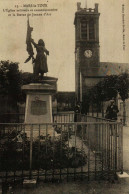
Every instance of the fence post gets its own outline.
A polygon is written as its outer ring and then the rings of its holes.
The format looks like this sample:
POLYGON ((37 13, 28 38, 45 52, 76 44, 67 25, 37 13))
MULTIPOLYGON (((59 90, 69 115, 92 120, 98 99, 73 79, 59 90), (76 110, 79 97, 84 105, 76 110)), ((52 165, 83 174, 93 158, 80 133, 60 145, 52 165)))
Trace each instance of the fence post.
POLYGON ((126 123, 126 108, 125 99, 123 102, 123 124, 125 127, 126 123))
POLYGON ((30 180, 32 177, 32 153, 33 139, 33 125, 31 125, 30 134, 30 165, 29 178, 30 180))
POLYGON ((104 118, 104 105, 102 101, 101 108, 102 114, 102 118, 104 118))
POLYGON ((121 124, 120 123, 121 127, 121 158, 120 156, 121 164, 121 174, 123 174, 123 125, 121 124))

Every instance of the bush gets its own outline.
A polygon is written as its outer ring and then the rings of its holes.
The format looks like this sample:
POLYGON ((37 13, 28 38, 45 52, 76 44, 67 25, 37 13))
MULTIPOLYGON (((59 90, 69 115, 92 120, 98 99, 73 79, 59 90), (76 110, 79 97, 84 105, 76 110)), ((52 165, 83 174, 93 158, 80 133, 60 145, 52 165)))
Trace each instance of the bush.
MULTIPOLYGON (((61 139, 53 141, 52 138, 48 138, 46 142, 46 139, 42 141, 42 136, 40 139, 40 143, 39 140, 33 141, 32 148, 32 169, 35 170, 39 169, 48 170, 53 169, 68 168, 72 168, 81 166, 85 164, 86 162, 86 155, 78 150, 76 150, 76 157, 75 154, 75 148, 69 148, 67 144, 66 143, 66 133, 64 137, 63 133, 62 140, 61 139)), ((29 170, 30 156, 30 142, 26 136, 26 134, 22 134, 21 136, 22 140, 20 143, 18 140, 19 133, 18 135, 16 132, 14 137, 14 131, 12 135, 11 133, 7 138, 7 134, 3 140, 3 144, 1 141, 0 156, 1 154, 0 163, 1 172, 2 170, 13 171, 25 169, 23 170, 29 170)))

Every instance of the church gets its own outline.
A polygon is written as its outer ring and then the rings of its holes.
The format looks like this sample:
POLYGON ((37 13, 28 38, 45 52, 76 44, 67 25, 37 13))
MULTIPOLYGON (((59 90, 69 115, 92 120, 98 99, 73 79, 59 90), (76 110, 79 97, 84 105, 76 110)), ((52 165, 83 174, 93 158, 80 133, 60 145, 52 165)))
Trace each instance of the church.
POLYGON ((77 10, 75 14, 74 24, 75 26, 75 85, 76 101, 82 101, 82 97, 86 92, 87 88, 92 86, 94 85, 103 78, 107 75, 117 75, 126 71, 127 72, 129 68, 129 64, 125 63, 103 62, 100 61, 100 52, 99 31, 99 19, 100 15, 99 10, 99 4, 96 3, 94 8, 81 8, 81 3, 77 2, 77 10))

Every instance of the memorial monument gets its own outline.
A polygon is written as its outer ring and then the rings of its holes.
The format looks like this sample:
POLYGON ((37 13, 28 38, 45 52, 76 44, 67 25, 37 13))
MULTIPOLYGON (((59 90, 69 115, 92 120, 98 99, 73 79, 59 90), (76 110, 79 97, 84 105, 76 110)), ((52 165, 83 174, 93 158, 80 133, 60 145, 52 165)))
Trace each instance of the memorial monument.
POLYGON ((49 55, 49 51, 45 48, 45 44, 43 40, 41 38, 38 42, 38 44, 37 45, 31 37, 31 33, 33 29, 34 28, 31 28, 29 24, 29 20, 28 19, 27 40, 26 38, 27 49, 29 56, 25 63, 32 59, 33 68, 33 72, 34 82, 30 84, 26 85, 23 85, 22 89, 26 92, 26 100, 25 119, 25 124, 35 124, 52 123, 52 96, 57 90, 57 78, 49 77, 45 76, 44 73, 48 72, 47 59, 47 55, 49 55), (36 49, 37 53, 36 58, 34 58, 33 46, 33 44, 36 49))

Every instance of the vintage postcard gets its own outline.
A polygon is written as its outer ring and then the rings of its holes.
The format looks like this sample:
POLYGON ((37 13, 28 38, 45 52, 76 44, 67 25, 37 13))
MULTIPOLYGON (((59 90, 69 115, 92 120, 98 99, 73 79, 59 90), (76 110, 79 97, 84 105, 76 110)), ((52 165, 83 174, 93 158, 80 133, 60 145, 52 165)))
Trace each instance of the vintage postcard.
POLYGON ((0 153, 1 157, 0 162, 0 187, 1 191, 5 192, 9 191, 15 193, 28 192, 27 187, 32 191, 32 186, 34 186, 34 193, 77 193, 107 193, 111 192, 120 193, 127 193, 129 186, 122 184, 114 184, 114 191, 110 182, 114 182, 124 176, 128 177, 129 166, 128 157, 129 152, 128 148, 129 126, 129 98, 128 100, 129 80, 129 0, 0 0, 0 42, 1 46, 0 59, 0 153), (35 188, 36 184, 43 181, 46 185, 39 184, 39 187, 35 188), (91 181, 99 180, 100 187, 91 181), (91 187, 84 184, 90 181, 91 187), (52 181, 58 186, 53 188, 52 181), (100 181, 111 181, 103 184, 100 181), (65 186, 62 181, 67 181, 65 186), (19 188, 15 186, 21 184, 19 188), (79 181, 76 185, 75 180, 79 181), (71 184, 67 183, 71 180, 71 184), (59 186, 59 181, 62 185, 59 186))

